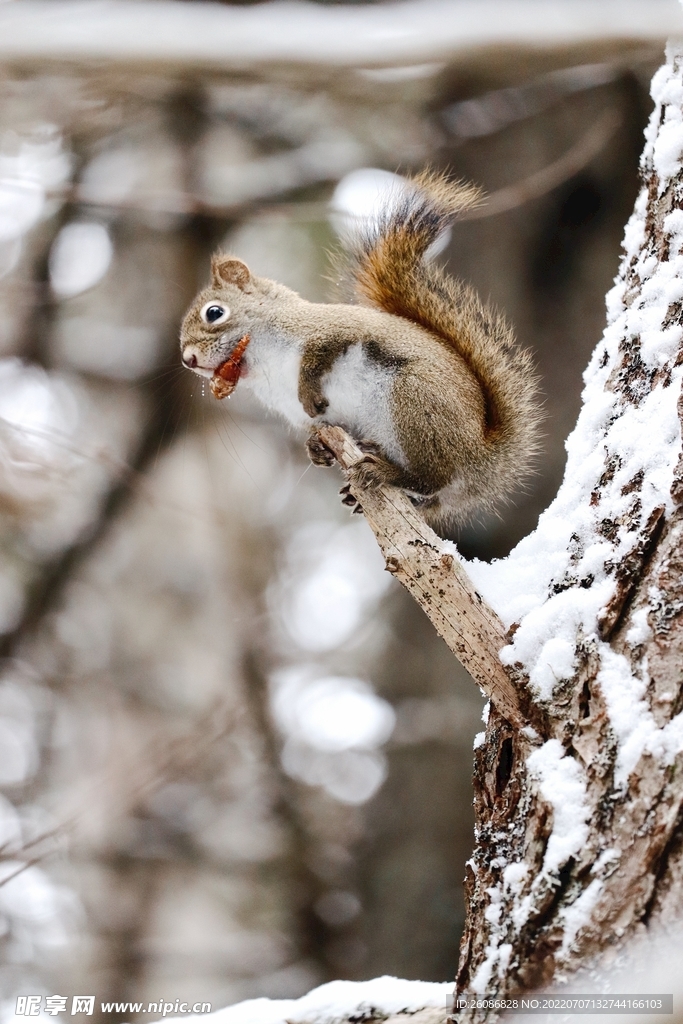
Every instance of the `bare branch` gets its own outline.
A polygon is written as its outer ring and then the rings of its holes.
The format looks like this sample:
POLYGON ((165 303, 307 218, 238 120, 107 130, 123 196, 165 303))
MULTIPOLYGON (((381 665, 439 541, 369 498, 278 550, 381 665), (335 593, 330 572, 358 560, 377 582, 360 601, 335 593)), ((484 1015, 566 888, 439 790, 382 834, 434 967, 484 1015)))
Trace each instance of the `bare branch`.
POLYGON ((459 217, 460 221, 480 219, 485 218, 509 211, 546 194, 576 175, 599 153, 620 127, 622 118, 618 111, 609 109, 582 135, 578 142, 555 161, 540 170, 520 181, 489 194, 486 198, 485 205, 468 210, 459 217))
MULTIPOLYGON (((228 201, 209 200, 195 193, 185 192, 156 192, 149 190, 139 196, 129 196, 122 199, 92 195, 80 185, 71 185, 48 191, 47 196, 69 203, 121 211, 150 211, 180 216, 197 215, 222 219, 229 215, 233 216, 257 213, 260 218, 284 213, 302 222, 323 220, 329 213, 329 202, 316 200, 306 202, 278 201, 264 195, 228 201)), ((516 208, 545 195, 576 175, 595 158, 614 135, 623 120, 618 111, 609 109, 601 115, 576 143, 556 160, 529 176, 488 194, 483 205, 471 209, 459 215, 458 222, 489 218, 516 208)), ((244 166, 244 179, 250 178, 252 164, 244 166)), ((301 185, 310 183, 301 181, 301 185)))
MULTIPOLYGON (((350 491, 361 504, 365 516, 377 539, 385 559, 387 570, 401 582, 425 611, 439 634, 497 709, 511 723, 520 727, 527 724, 514 683, 499 659, 499 651, 508 643, 502 622, 477 591, 460 563, 422 519, 406 496, 395 488, 382 486, 371 490, 356 489, 350 479, 350 491)), ((341 467, 347 472, 365 456, 345 431, 338 427, 322 427, 319 431, 320 438, 335 455, 341 467)))

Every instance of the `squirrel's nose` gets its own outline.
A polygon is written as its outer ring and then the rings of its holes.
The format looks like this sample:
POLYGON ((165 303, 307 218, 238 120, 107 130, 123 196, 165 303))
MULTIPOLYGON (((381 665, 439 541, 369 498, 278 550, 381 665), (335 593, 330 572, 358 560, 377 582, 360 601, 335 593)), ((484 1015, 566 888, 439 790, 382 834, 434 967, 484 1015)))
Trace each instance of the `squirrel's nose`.
POLYGON ((193 369, 197 367, 197 363, 198 363, 196 355, 191 351, 186 349, 182 355, 182 361, 186 367, 193 369))

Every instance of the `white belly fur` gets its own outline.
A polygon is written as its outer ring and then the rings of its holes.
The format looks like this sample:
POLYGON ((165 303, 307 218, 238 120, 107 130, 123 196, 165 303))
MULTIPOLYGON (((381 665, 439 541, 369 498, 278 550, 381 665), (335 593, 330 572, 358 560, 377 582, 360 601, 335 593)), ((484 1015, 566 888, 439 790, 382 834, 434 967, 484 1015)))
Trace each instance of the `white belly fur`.
POLYGON ((280 337, 263 336, 251 342, 245 361, 248 370, 242 381, 266 407, 284 417, 292 426, 306 429, 323 422, 344 427, 357 439, 367 439, 379 444, 391 460, 400 465, 405 465, 405 459, 393 428, 392 412, 390 408, 391 372, 368 359, 361 344, 352 345, 335 363, 331 371, 322 378, 322 390, 329 404, 324 416, 313 419, 307 415, 298 399, 298 381, 301 356, 298 346, 280 337))
POLYGON ((392 411, 390 407, 392 373, 367 357, 361 344, 351 346, 335 363, 331 370, 323 379, 323 392, 329 404, 323 418, 328 424, 344 426, 356 439, 367 439, 379 444, 393 462, 404 466, 405 460, 394 429, 392 411))
POLYGON ((241 383, 251 389, 255 395, 268 409, 281 415, 294 427, 310 427, 313 421, 305 412, 298 399, 298 381, 301 358, 298 346, 281 338, 265 336, 253 340, 247 351, 247 355, 245 360, 247 371, 241 383))

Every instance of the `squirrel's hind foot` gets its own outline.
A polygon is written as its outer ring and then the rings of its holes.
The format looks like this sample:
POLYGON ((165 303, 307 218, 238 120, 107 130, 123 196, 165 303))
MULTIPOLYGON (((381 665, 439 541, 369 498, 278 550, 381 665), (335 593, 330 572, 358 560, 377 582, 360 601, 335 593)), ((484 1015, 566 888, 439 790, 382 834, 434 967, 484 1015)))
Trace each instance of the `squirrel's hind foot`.
POLYGON ((347 506, 352 507, 357 504, 357 500, 350 491, 350 484, 346 483, 340 490, 339 493, 341 496, 341 503, 347 506))
POLYGON ((386 460, 373 454, 367 454, 350 468, 350 473, 354 484, 358 489, 369 490, 374 489, 390 481, 390 473, 386 471, 389 467, 386 460))
POLYGON ((360 489, 374 489, 383 485, 393 486, 407 491, 414 486, 414 481, 408 476, 404 470, 389 459, 380 445, 372 441, 363 439, 356 441, 357 446, 365 454, 351 467, 350 472, 354 485, 360 489))
POLYGON ((361 505, 350 491, 350 484, 346 483, 340 490, 339 493, 341 496, 341 503, 350 508, 353 513, 361 513, 363 510, 361 505))

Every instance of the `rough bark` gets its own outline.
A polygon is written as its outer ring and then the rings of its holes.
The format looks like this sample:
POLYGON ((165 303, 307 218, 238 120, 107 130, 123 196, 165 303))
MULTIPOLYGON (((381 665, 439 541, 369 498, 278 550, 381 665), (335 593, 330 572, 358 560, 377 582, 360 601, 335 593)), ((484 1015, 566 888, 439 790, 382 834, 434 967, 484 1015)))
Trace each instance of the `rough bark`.
MULTIPOLYGON (((587 373, 584 409, 569 449, 567 477, 547 516, 572 515, 577 525, 548 577, 545 598, 508 630, 480 597, 465 568, 422 523, 408 501, 390 490, 355 492, 386 556, 387 566, 417 599, 451 648, 492 700, 486 733, 475 750, 476 845, 466 876, 468 911, 456 989, 493 999, 569 982, 577 968, 604 966, 632 937, 655 932, 679 917, 683 907, 683 468, 679 424, 666 440, 657 436, 681 386, 683 323, 683 170, 683 50, 672 49, 653 83, 654 109, 641 166, 643 188, 626 234, 626 255, 614 290, 608 298, 609 324, 587 373), (566 635, 568 620, 572 629, 570 669, 557 668, 553 644, 566 635), (510 667, 500 673, 498 654, 508 644, 501 661, 510 667), (580 467, 582 485, 572 486, 580 467)), ((328 431, 326 440, 346 470, 361 455, 340 432, 328 431)), ((498 1009, 461 1010, 462 1021, 493 1019, 498 1009)))

